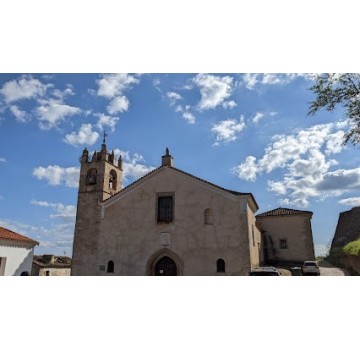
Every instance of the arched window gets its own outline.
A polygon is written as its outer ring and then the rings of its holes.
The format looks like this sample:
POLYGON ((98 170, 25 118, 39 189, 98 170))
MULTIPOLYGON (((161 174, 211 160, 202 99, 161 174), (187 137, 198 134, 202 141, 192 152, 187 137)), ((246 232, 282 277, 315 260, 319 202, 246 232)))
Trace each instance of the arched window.
POLYGON ((109 180, 109 188, 115 190, 116 190, 117 184, 117 175, 115 171, 116 170, 112 170, 110 171, 109 180))
POLYGON ((217 272, 225 272, 225 261, 222 259, 218 259, 217 262, 217 272))
POLYGON ((111 260, 110 260, 107 265, 107 273, 113 273, 114 271, 114 262, 111 260))
POLYGON ((86 185, 92 185, 96 184, 97 176, 97 170, 94 168, 92 168, 88 170, 86 178, 86 185))
POLYGON ((204 211, 204 219, 205 225, 212 225, 213 223, 213 214, 212 209, 208 208, 204 211))

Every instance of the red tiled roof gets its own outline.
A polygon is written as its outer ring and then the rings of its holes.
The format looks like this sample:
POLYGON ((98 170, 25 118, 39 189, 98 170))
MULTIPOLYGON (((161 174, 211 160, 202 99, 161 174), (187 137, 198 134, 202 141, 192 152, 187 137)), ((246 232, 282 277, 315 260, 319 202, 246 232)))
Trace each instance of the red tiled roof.
POLYGON ((39 243, 38 242, 20 234, 14 232, 5 228, 1 227, 0 228, 0 239, 7 240, 18 241, 36 244, 39 245, 39 243))
POLYGON ((35 264, 41 267, 54 268, 71 268, 71 263, 72 259, 70 257, 64 256, 43 255, 40 256, 34 255, 33 260, 33 264, 35 264))
POLYGON ((276 209, 259 214, 255 217, 274 216, 289 215, 310 214, 314 214, 310 211, 294 210, 296 209, 282 208, 281 207, 276 209))

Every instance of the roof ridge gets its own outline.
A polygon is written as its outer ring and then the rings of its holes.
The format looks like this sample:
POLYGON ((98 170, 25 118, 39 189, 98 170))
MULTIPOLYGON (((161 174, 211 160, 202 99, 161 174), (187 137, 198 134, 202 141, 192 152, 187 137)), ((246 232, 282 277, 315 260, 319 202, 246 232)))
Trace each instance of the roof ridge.
POLYGON ((303 214, 313 214, 313 212, 304 210, 293 209, 291 208, 285 208, 279 207, 256 215, 257 217, 260 216, 275 216, 284 215, 303 214))
POLYGON ((17 241, 26 242, 30 242, 39 245, 39 242, 36 241, 28 237, 21 234, 15 232, 4 227, 0 226, 0 239, 17 241))
POLYGON ((189 176, 198 180, 205 183, 234 195, 250 195, 258 208, 257 202, 252 194, 252 193, 233 191, 235 190, 230 190, 220 186, 189 173, 178 168, 168 165, 161 165, 133 182, 122 189, 114 195, 108 198, 101 203, 104 203, 112 199, 121 193, 134 185, 151 174, 160 169, 166 167, 174 170, 189 176))

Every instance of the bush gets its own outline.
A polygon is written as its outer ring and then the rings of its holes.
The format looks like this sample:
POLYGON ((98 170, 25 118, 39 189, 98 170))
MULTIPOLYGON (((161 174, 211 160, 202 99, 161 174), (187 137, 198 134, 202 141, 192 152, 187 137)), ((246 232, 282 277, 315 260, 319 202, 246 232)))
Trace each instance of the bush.
POLYGON ((349 243, 344 246, 343 251, 345 254, 349 255, 360 256, 360 239, 349 243))

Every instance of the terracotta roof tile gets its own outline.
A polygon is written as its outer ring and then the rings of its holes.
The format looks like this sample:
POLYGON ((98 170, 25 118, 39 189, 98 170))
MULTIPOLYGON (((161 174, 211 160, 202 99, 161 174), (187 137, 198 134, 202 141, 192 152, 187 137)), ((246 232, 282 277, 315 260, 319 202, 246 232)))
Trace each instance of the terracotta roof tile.
POLYGON ((33 260, 33 264, 35 264, 41 267, 54 268, 71 268, 71 263, 72 259, 70 257, 64 256, 45 255, 37 256, 39 255, 34 255, 33 260))
POLYGON ((255 217, 274 216, 295 215, 308 214, 314 214, 310 211, 305 211, 292 209, 286 208, 281 208, 281 207, 276 209, 262 213, 259 214, 255 217))
POLYGON ((1 227, 0 228, 0 239, 7 240, 18 241, 36 244, 39 245, 39 242, 38 242, 20 234, 14 232, 5 228, 1 227))

